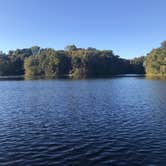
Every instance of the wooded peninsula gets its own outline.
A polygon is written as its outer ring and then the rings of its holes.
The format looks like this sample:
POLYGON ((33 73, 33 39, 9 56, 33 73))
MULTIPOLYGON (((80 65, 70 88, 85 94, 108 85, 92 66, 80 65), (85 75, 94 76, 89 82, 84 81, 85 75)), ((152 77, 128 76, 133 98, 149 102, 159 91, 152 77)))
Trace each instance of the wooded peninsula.
POLYGON ((0 52, 0 76, 24 75, 29 78, 37 76, 45 76, 43 77, 52 76, 58 77, 65 76, 69 76, 73 78, 81 78, 102 77, 115 75, 128 74, 135 74, 158 75, 166 75, 166 41, 164 41, 159 48, 154 49, 149 53, 147 55, 132 59, 127 59, 121 58, 117 55, 114 54, 112 50, 100 50, 91 47, 87 48, 78 48, 74 45, 69 45, 63 50, 56 50, 49 48, 42 49, 38 46, 34 46, 30 48, 11 50, 7 53, 0 52))

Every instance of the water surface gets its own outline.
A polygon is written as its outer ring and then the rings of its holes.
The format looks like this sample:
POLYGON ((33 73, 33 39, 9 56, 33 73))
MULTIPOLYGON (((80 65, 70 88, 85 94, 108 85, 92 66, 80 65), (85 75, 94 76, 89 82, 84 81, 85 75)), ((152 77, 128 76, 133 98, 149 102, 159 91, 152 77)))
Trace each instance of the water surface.
POLYGON ((11 166, 66 165, 82 166, 87 165, 132 165, 136 166, 153 165, 157 165, 166 166, 166 81, 162 80, 147 80, 143 78, 131 77, 116 77, 118 78, 106 79, 76 80, 53 80, 9 81, 5 80, 0 82, 0 165, 11 166))

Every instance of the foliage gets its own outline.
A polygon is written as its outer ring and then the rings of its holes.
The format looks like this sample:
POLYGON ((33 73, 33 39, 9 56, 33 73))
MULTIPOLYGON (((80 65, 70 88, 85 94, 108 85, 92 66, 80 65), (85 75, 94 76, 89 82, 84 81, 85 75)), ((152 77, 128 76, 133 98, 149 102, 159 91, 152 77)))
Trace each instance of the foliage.
POLYGON ((96 77, 102 77, 114 75, 119 74, 125 74, 136 73, 140 74, 144 73, 143 62, 145 57, 138 58, 132 59, 134 60, 129 60, 123 59, 118 56, 114 54, 112 50, 97 50, 96 48, 88 47, 87 49, 83 48, 78 48, 74 45, 69 45, 63 50, 59 50, 57 51, 53 49, 49 48, 43 49, 37 46, 34 46, 30 48, 11 50, 7 55, 1 52, 0 57, 0 75, 21 75, 25 74, 27 77, 40 76, 57 76, 55 77, 71 75, 70 76, 75 78, 96 77))
POLYGON ((61 51, 56 51, 52 49, 43 49, 40 53, 35 56, 30 56, 30 57, 25 59, 24 65, 25 71, 26 76, 47 76, 56 76, 67 75, 69 71, 70 65, 70 60, 68 56, 67 56, 65 52, 61 51))
POLYGON ((130 61, 130 71, 134 72, 132 73, 135 74, 144 74, 145 72, 144 64, 145 58, 144 56, 140 56, 142 57, 135 58, 131 60, 130 61))
POLYGON ((78 48, 74 45, 69 45, 65 47, 65 51, 76 51, 77 49, 78 48))
POLYGON ((166 75, 166 43, 165 41, 161 43, 161 47, 154 49, 148 54, 146 58, 145 65, 147 75, 166 75))

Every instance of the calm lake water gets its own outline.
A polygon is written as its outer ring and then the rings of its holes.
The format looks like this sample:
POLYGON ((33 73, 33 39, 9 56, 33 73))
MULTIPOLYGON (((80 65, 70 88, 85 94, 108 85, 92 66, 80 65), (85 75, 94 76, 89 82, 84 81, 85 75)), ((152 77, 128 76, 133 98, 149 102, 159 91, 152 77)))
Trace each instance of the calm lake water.
POLYGON ((76 80, 42 80, 22 81, 0 81, 0 166, 17 166, 60 165, 84 166, 93 165, 115 165, 119 166, 123 165, 136 166, 166 166, 166 81, 162 80, 147 80, 143 78, 131 77, 116 77, 118 78, 106 79, 76 80))

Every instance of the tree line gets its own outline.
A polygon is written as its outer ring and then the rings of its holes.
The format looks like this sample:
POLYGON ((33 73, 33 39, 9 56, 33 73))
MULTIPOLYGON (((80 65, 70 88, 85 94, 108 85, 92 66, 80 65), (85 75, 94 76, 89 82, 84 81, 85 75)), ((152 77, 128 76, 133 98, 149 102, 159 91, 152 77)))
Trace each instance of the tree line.
POLYGON ((163 41, 160 47, 154 49, 144 57, 144 56, 132 59, 127 59, 121 58, 117 55, 114 54, 112 50, 100 50, 91 47, 87 48, 78 48, 74 45, 69 45, 63 50, 56 50, 49 48, 42 49, 38 46, 34 46, 30 48, 11 50, 7 53, 0 52, 0 76, 19 75, 25 75, 26 77, 45 76, 54 76, 58 77, 65 76, 70 76, 74 78, 98 77, 102 77, 120 74, 143 74, 155 76, 166 76, 166 41, 163 41))
POLYGON ((130 60, 125 59, 121 58, 117 55, 114 54, 112 50, 99 50, 95 48, 90 47, 85 49, 86 48, 78 48, 74 45, 69 45, 63 50, 56 50, 49 48, 42 49, 38 46, 34 46, 30 48, 20 49, 10 51, 6 54, 0 51, 0 76, 19 75, 25 75, 26 77, 45 76, 54 76, 58 77, 65 76, 69 76, 75 78, 101 77, 109 76, 113 75, 122 74, 144 74, 145 70, 143 64, 146 57, 141 57, 130 60))

